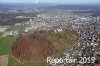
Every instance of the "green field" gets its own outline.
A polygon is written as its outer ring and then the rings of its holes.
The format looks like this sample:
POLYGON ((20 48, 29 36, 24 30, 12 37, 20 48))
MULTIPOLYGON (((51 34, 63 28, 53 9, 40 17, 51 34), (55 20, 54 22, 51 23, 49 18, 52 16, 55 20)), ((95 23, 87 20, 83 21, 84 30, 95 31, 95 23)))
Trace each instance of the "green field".
POLYGON ((4 55, 9 54, 12 44, 15 42, 15 37, 13 36, 6 36, 8 37, 4 37, 0 39, 0 55, 4 55))
POLYGON ((3 33, 4 32, 0 32, 0 39, 1 37, 3 33))
POLYGON ((10 25, 8 29, 5 30, 8 31, 14 30, 18 27, 14 25, 10 25))

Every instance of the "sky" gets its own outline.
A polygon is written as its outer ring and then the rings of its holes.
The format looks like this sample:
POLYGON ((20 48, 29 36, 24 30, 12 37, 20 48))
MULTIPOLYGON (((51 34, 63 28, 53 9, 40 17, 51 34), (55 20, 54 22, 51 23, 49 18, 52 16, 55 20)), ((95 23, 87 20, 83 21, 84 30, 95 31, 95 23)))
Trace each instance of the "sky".
POLYGON ((7 3, 62 3, 75 4, 87 3, 91 3, 89 4, 94 3, 95 4, 100 3, 100 0, 0 0, 0 2, 7 3))

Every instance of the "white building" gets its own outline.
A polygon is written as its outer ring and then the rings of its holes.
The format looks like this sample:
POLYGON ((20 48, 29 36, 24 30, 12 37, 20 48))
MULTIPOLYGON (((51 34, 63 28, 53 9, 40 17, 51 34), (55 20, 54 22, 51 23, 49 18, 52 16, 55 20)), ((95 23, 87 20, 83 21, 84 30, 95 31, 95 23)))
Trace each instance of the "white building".
POLYGON ((57 29, 53 32, 62 32, 64 30, 62 29, 57 29))

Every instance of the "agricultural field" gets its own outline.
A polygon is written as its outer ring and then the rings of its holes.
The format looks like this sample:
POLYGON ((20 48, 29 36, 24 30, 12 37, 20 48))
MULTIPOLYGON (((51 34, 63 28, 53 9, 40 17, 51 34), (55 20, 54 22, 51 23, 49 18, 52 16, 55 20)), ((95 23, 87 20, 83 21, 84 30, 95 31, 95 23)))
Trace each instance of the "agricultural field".
POLYGON ((0 32, 0 39, 1 37, 3 33, 4 32, 0 32))
POLYGON ((4 55, 9 54, 10 50, 12 45, 15 41, 16 40, 14 36, 6 36, 8 37, 4 37, 0 39, 0 55, 4 55))

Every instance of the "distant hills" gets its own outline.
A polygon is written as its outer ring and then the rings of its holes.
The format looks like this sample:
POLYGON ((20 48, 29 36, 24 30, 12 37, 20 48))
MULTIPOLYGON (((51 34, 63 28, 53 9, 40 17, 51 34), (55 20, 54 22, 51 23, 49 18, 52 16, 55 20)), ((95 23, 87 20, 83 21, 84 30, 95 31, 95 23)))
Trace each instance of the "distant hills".
POLYGON ((45 9, 59 9, 72 10, 100 10, 100 7, 96 6, 88 5, 58 5, 54 6, 50 6, 45 9))
POLYGON ((90 9, 95 10, 100 10, 100 6, 99 8, 100 5, 65 5, 53 4, 47 3, 49 4, 45 3, 38 4, 30 3, 14 3, 16 4, 12 3, 14 4, 10 3, 0 3, 0 9, 32 9, 37 8, 41 9, 39 8, 46 9, 61 9, 74 10, 86 10, 90 9))

